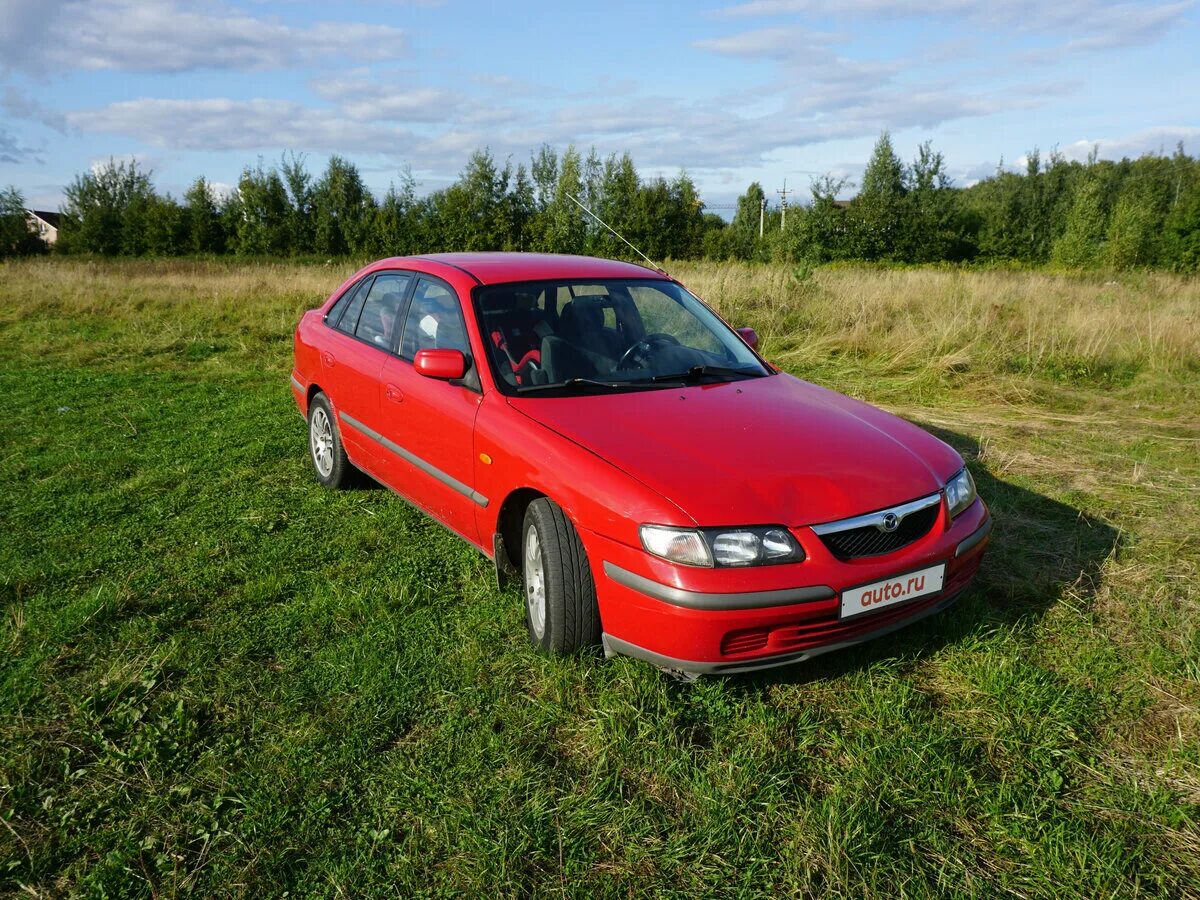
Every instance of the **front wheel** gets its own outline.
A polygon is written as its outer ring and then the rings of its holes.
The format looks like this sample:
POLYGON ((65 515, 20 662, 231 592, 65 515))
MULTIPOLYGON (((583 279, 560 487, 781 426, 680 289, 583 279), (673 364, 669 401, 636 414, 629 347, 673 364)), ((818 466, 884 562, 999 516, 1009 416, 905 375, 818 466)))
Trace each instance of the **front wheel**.
POLYGON ((571 653, 598 643, 600 639, 600 620, 593 578, 584 548, 576 530, 561 508, 550 499, 542 498, 532 502, 526 510, 522 535, 522 572, 529 637, 534 645, 545 651, 571 653))

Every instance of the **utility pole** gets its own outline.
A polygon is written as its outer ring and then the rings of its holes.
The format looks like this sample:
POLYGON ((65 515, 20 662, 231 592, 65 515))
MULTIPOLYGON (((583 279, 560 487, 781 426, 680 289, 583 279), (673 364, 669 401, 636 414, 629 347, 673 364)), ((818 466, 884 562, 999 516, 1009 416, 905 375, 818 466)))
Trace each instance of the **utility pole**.
POLYGON ((760 199, 760 241, 764 235, 764 226, 766 202, 765 193, 760 199))
POLYGON ((786 225, 787 196, 789 192, 786 186, 786 179, 785 177, 782 190, 778 190, 775 192, 781 195, 781 230, 785 229, 786 225))

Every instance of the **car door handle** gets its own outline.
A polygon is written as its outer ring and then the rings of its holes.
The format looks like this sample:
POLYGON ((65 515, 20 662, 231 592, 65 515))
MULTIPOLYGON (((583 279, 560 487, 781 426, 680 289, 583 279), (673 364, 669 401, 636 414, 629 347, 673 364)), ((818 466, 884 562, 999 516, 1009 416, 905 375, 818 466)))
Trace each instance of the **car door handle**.
POLYGON ((322 358, 325 364, 326 365, 332 367, 335 363, 335 359, 332 353, 328 351, 324 351, 322 354, 322 358))
POLYGON ((385 384, 385 397, 389 400, 396 402, 402 402, 404 398, 404 394, 399 388, 392 384, 385 384))

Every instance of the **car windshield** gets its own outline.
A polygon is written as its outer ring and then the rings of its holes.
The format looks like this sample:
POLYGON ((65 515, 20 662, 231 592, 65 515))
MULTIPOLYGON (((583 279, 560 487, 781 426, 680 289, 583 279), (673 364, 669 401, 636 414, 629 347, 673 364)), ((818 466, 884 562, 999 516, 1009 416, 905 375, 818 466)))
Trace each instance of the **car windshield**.
POLYGON ((771 374, 742 340, 702 303, 676 283, 663 280, 576 280, 487 286, 476 290, 475 306, 498 382, 507 393, 546 394, 650 389, 690 383, 758 377, 771 374))

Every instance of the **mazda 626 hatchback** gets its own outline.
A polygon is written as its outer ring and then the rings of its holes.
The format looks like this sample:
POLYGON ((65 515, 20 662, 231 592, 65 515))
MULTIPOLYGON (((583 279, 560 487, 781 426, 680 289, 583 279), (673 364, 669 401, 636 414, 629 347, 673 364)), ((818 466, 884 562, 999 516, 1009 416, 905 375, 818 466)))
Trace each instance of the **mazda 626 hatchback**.
POLYGON ((359 471, 393 489, 494 560, 500 580, 520 579, 530 639, 544 650, 568 652, 593 644, 686 673, 736 672, 792 663, 891 631, 947 607, 973 578, 988 540, 990 517, 959 454, 923 430, 878 409, 781 372, 758 355, 752 330, 736 331, 666 273, 622 262, 571 256, 479 253, 384 259, 359 271, 297 326, 291 389, 308 423, 310 456, 320 483, 341 488, 359 471))

